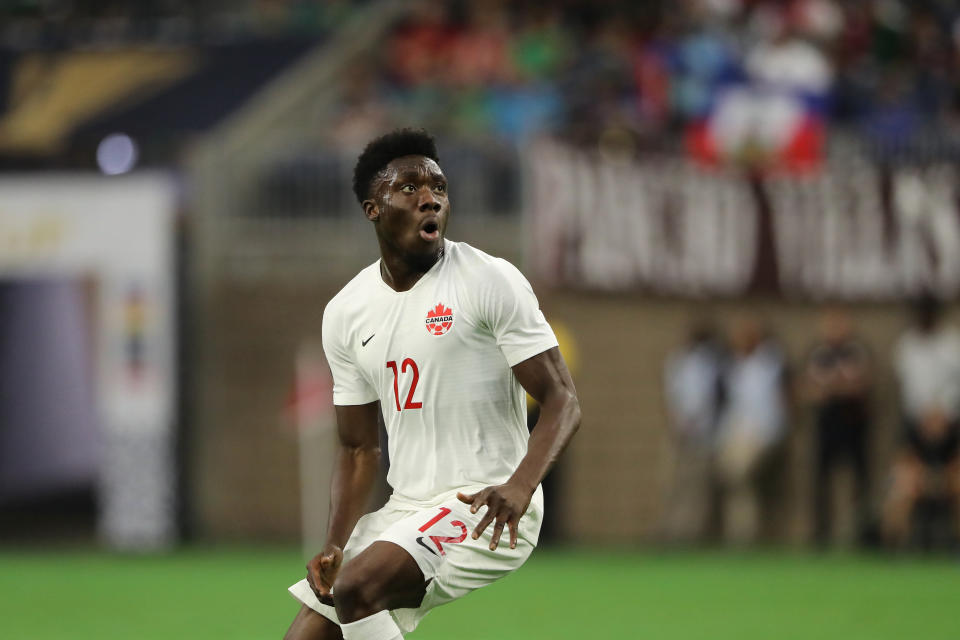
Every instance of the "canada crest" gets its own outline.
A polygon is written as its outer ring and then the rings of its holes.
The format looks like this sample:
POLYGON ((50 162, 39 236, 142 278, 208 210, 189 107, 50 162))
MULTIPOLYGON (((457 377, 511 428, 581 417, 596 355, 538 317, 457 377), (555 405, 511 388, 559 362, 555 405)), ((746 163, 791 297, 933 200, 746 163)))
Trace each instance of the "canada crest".
POLYGON ((448 332, 452 327, 454 319, 453 311, 442 303, 439 303, 427 312, 425 324, 427 330, 431 335, 439 336, 448 332))

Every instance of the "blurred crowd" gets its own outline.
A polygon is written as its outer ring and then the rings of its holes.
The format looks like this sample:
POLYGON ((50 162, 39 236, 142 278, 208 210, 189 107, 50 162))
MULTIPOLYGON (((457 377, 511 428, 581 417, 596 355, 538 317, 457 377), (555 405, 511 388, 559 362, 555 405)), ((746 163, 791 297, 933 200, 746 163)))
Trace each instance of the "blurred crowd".
POLYGON ((960 543, 960 330, 943 319, 941 301, 926 293, 911 303, 911 322, 888 354, 875 354, 858 332, 848 311, 838 308, 825 309, 803 360, 791 366, 781 345, 758 317, 746 313, 733 320, 724 335, 708 320, 693 328, 689 340, 669 357, 665 369, 665 393, 670 417, 674 462, 663 532, 668 540, 691 543, 717 538, 738 546, 759 540, 784 496, 785 471, 797 439, 790 439, 791 422, 806 409, 812 416, 813 447, 808 471, 800 475, 812 479, 809 520, 813 540, 822 547, 837 539, 838 471, 846 470, 852 480, 845 509, 853 523, 853 538, 861 543, 883 544, 891 548, 948 546, 960 543), (877 466, 873 460, 871 443, 877 436, 875 422, 877 358, 888 355, 898 383, 899 424, 894 455, 877 466), (880 476, 873 479, 871 469, 881 468, 880 476))
MULTIPOLYGON (((488 0, 407 1, 381 44, 349 67, 342 118, 428 123, 438 131, 516 140, 547 131, 589 142, 626 133, 642 141, 668 131, 687 131, 703 152, 721 153, 731 145, 785 144, 771 139, 785 123, 800 130, 795 145, 810 144, 811 129, 825 121, 854 124, 866 134, 896 141, 931 126, 956 126, 960 103, 960 0, 645 0, 558 0, 553 2, 488 0)), ((110 0, 15 0, 3 5, 0 49, 17 50, 224 42, 240 39, 307 36, 328 33, 373 0, 201 0, 149 0, 133 3, 110 0)))
POLYGON ((393 124, 429 122, 440 133, 521 141, 545 131, 587 144, 639 146, 663 142, 665 133, 684 135, 691 153, 708 163, 726 159, 774 159, 799 168, 820 161, 827 124, 841 123, 882 144, 903 144, 936 128, 942 141, 945 128, 956 129, 960 100, 960 2, 949 0, 907 2, 900 0, 701 0, 628 2, 569 0, 550 3, 455 0, 414 4, 392 30, 383 47, 351 65, 341 117, 341 135, 362 139, 393 124))
POLYGON ((268 37, 290 37, 318 35, 341 23, 354 8, 368 0, 140 0, 136 2, 116 0, 9 0, 0 6, 0 49, 19 51, 77 48, 86 49, 135 45, 168 45, 222 43, 268 37))
POLYGON ((403 3, 368 0, 147 0, 139 3, 85 0, 14 0, 0 10, 0 108, 7 106, 18 56, 35 51, 94 51, 128 47, 157 51, 268 41, 297 41, 319 46, 353 19, 370 20, 372 30, 386 29, 382 39, 347 64, 329 93, 338 105, 322 118, 323 137, 352 152, 379 132, 399 126, 424 126, 455 145, 513 149, 535 136, 548 135, 620 155, 679 146, 699 163, 802 172, 818 168, 827 156, 832 133, 844 131, 888 161, 893 155, 960 157, 960 0, 644 0, 558 0, 554 2, 487 0, 415 0, 403 3))

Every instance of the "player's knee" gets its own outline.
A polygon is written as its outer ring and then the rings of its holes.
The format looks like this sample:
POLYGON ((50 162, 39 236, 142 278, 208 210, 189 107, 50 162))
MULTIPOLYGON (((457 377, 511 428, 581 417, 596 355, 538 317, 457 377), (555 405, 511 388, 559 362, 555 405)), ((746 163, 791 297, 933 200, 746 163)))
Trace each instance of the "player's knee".
POLYGON ((307 605, 303 605, 285 635, 283 640, 343 640, 339 626, 332 622, 327 618, 311 609, 307 605))
POLYGON ((367 617, 387 608, 382 590, 372 576, 367 575, 364 570, 342 571, 334 583, 333 588, 336 611, 341 622, 348 623, 367 617))

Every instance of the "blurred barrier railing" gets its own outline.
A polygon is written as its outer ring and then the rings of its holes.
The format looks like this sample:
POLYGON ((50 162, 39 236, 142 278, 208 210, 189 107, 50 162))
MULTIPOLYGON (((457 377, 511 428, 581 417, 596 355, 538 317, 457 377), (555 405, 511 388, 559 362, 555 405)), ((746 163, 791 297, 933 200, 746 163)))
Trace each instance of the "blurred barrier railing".
POLYGON ((327 237, 350 230, 338 220, 324 225, 318 219, 292 215, 272 216, 281 223, 264 225, 270 207, 279 206, 285 213, 310 207, 323 212, 327 199, 339 203, 342 191, 322 192, 312 188, 297 188, 297 179, 278 186, 275 167, 296 158, 309 160, 294 175, 306 176, 305 166, 310 168, 310 179, 299 184, 316 183, 318 169, 330 183, 344 178, 325 174, 331 167, 329 158, 315 155, 315 150, 327 147, 332 106, 340 99, 338 78, 349 71, 349 62, 375 43, 404 5, 396 0, 381 0, 367 3, 354 12, 343 27, 324 44, 270 84, 241 109, 197 144, 188 158, 194 210, 194 278, 202 291, 221 276, 235 274, 243 277, 292 264, 290 256, 310 256, 314 237, 327 237), (291 197, 277 196, 277 189, 290 189, 291 197))
MULTIPOLYGON (((375 243, 344 241, 356 235, 372 233, 351 189, 355 151, 328 150, 316 146, 266 157, 243 168, 225 161, 214 181, 203 186, 197 200, 209 203, 200 213, 203 236, 202 250, 208 277, 218 274, 229 278, 260 279, 269 275, 291 278, 316 277, 317 273, 334 271, 344 276, 375 259, 375 243), (232 171, 246 176, 243 181, 225 174, 232 171)), ((462 237, 483 237, 516 260, 519 256, 522 167, 516 149, 441 143, 441 160, 449 180, 452 206, 451 232, 462 237)))
MULTIPOLYGON (((229 215, 267 219, 343 219, 360 216, 360 208, 351 189, 353 167, 356 161, 355 150, 316 148, 294 149, 264 160, 249 186, 253 196, 240 203, 240 207, 229 215)), ((520 210, 520 163, 514 146, 493 143, 485 144, 453 140, 440 140, 442 167, 449 180, 450 198, 459 211, 471 215, 510 216, 518 215, 520 210)))

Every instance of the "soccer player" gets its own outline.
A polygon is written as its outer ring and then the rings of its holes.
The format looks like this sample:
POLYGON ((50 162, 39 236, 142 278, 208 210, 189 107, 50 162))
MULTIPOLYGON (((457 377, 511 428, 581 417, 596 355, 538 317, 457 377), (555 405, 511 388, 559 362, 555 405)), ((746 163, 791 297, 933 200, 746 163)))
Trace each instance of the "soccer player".
POLYGON ((334 400, 340 444, 331 491, 330 517, 325 548, 307 564, 307 577, 289 589, 303 605, 285 636, 292 639, 396 640, 414 629, 427 611, 505 576, 522 565, 536 545, 543 514, 542 480, 580 425, 580 410, 573 382, 528 281, 510 263, 444 237, 451 207, 434 140, 424 131, 399 130, 373 140, 360 155, 354 173, 353 189, 375 231, 382 259, 361 271, 327 304, 322 323, 323 346, 334 378, 334 400), (388 435, 392 496, 379 511, 363 515, 379 462, 377 411, 382 411, 388 435), (540 420, 527 435, 524 389, 541 404, 540 420))

